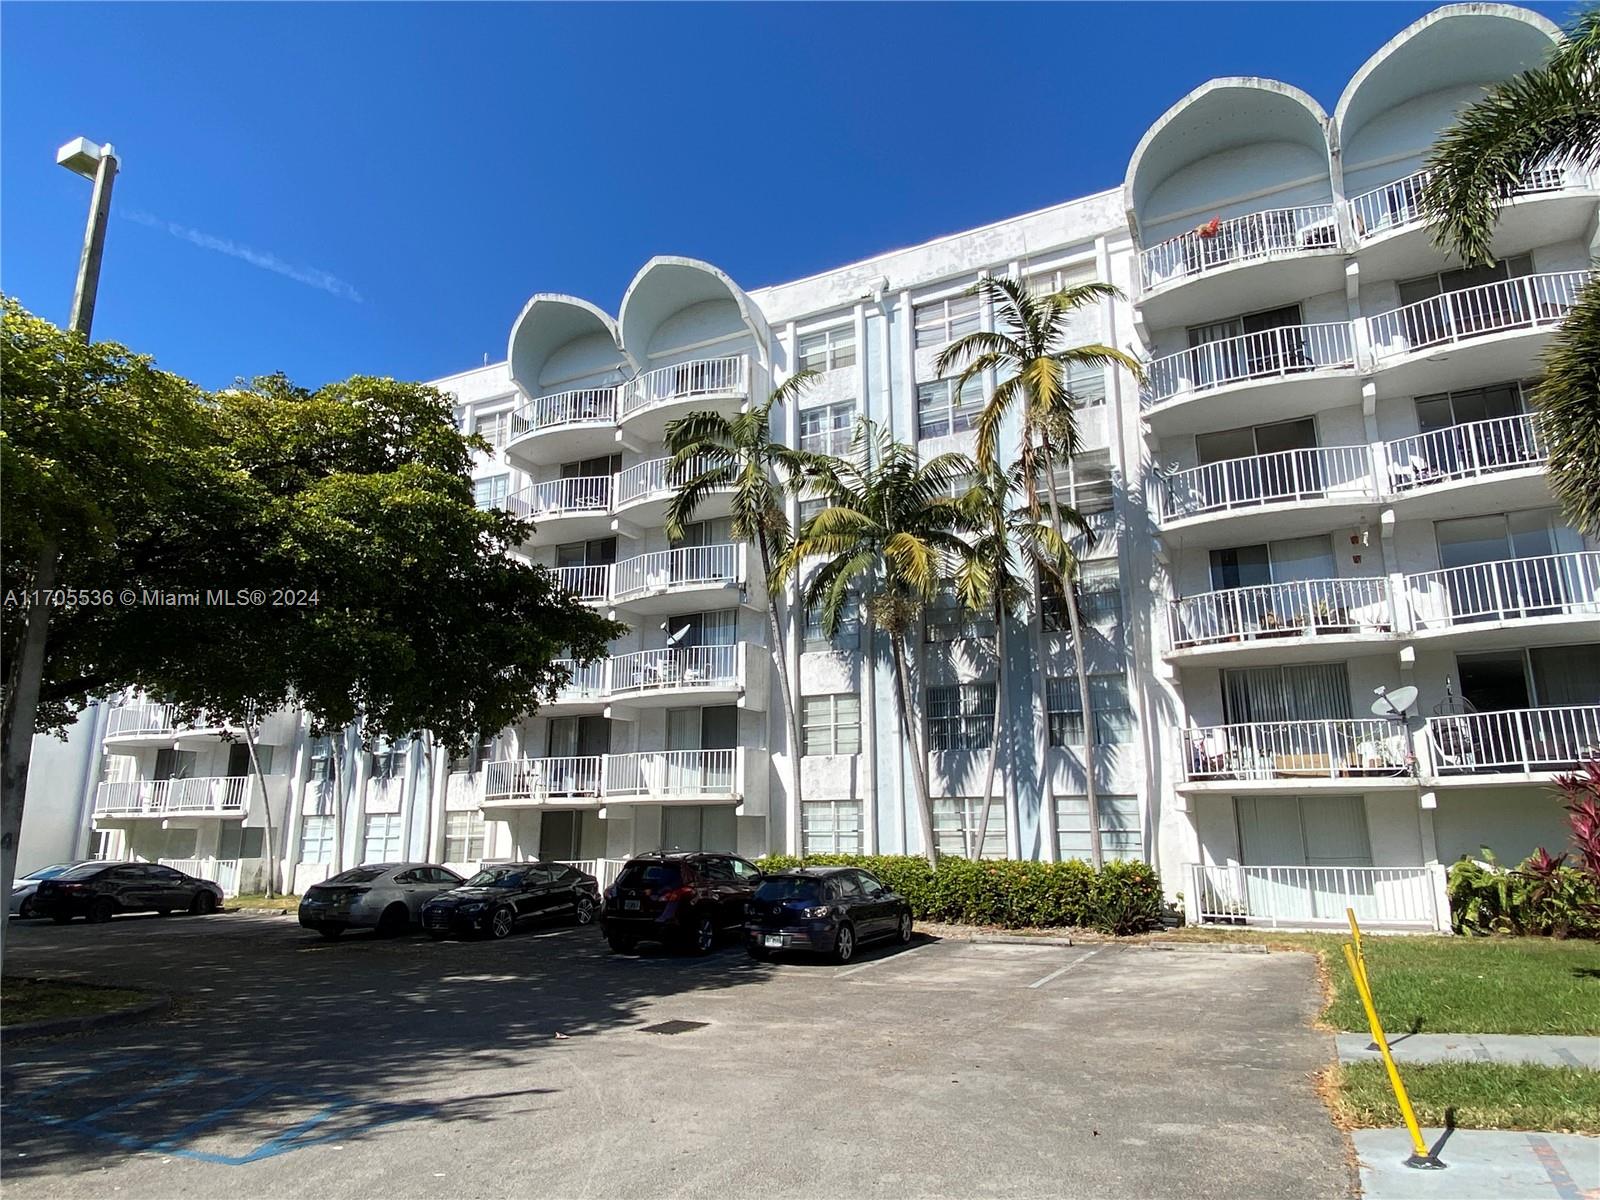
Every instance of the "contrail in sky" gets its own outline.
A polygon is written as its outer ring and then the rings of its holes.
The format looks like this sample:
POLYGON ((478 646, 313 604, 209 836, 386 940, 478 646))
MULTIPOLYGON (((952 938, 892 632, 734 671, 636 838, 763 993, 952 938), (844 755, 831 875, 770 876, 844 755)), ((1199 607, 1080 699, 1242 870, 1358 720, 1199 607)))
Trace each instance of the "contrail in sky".
POLYGON ((137 209, 119 209, 120 214, 140 224, 165 231, 196 246, 242 260, 256 267, 276 273, 295 281, 318 289, 340 298, 360 303, 363 299, 352 285, 329 272, 317 268, 292 264, 270 252, 258 250, 137 209))

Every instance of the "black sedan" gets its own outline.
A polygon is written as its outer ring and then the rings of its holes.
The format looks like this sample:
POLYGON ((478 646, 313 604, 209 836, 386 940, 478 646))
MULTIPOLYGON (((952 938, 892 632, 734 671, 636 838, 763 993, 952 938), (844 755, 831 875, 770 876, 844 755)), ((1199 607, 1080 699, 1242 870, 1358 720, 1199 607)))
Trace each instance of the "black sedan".
POLYGON ((94 861, 76 866, 53 878, 41 881, 34 898, 35 911, 63 925, 79 915, 94 923, 104 923, 119 913, 154 912, 163 915, 176 910, 205 915, 218 910, 224 897, 221 887, 213 882, 192 877, 167 866, 151 863, 94 861))
POLYGON ((463 886, 438 895, 424 904, 420 915, 423 927, 435 940, 454 935, 482 934, 499 939, 508 936, 519 922, 552 919, 570 919, 581 925, 591 924, 600 908, 600 890, 594 877, 559 863, 530 862, 492 865, 481 870, 463 886))
POLYGON ((902 944, 911 941, 913 921, 909 902, 865 870, 847 867, 809 867, 765 876, 746 909, 745 936, 747 950, 752 958, 765 959, 780 951, 797 950, 829 954, 840 963, 851 961, 860 944, 890 938, 902 944))

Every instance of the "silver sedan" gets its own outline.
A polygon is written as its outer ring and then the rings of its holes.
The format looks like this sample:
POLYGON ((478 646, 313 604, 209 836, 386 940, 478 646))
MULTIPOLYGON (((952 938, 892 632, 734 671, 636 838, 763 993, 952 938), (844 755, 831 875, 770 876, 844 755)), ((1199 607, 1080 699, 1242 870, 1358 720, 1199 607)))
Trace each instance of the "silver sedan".
POLYGON ((340 873, 306 890, 297 913, 300 925, 333 939, 349 928, 373 928, 383 937, 401 934, 419 925, 421 905, 436 895, 462 885, 462 877, 445 867, 423 863, 366 864, 340 873))

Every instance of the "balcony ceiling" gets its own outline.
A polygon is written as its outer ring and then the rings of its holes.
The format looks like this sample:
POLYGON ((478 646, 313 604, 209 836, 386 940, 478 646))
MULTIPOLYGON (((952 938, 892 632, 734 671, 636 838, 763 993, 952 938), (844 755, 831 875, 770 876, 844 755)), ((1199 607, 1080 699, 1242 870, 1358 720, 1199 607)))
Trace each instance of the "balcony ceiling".
POLYGON ((603 352, 609 348, 617 366, 624 362, 617 323, 596 306, 580 298, 552 293, 539 293, 530 299, 513 325, 508 343, 508 360, 512 380, 530 397, 541 394, 540 378, 546 364, 557 351, 579 339, 595 339, 603 352))
POLYGON ((672 315, 694 305, 712 301, 732 302, 744 327, 749 331, 763 354, 770 343, 770 335, 764 318, 753 302, 723 271, 704 261, 674 256, 657 256, 644 266, 629 285, 621 304, 619 322, 623 342, 641 365, 658 329, 672 315))

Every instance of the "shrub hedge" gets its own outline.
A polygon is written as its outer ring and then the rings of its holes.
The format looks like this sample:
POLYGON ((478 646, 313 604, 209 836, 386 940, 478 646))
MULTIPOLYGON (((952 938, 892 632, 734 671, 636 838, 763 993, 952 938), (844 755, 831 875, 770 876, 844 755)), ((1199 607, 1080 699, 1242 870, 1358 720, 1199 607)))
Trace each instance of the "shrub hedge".
POLYGON ((1138 933, 1157 926, 1163 904, 1162 888, 1154 868, 1142 862, 1108 861, 1099 873, 1085 862, 977 861, 942 856, 936 871, 920 856, 821 855, 804 857, 769 856, 757 862, 766 871, 805 865, 847 865, 865 868, 910 901, 914 917, 923 920, 1017 928, 1044 927, 1088 927, 1115 934, 1138 933))

